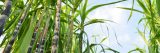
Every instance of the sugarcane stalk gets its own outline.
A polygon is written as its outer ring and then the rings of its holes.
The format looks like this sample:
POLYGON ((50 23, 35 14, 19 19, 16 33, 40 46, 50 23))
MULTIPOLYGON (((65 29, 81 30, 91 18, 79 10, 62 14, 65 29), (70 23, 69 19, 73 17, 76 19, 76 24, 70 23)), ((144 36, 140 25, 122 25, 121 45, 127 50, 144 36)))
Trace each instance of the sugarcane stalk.
POLYGON ((56 52, 58 45, 59 38, 60 34, 60 14, 61 4, 61 0, 57 0, 56 8, 56 12, 55 23, 54 21, 55 25, 54 30, 54 35, 52 39, 53 43, 52 41, 52 51, 50 52, 55 53, 56 53, 56 52))
POLYGON ((50 23, 50 18, 48 16, 47 20, 44 30, 44 32, 42 38, 40 42, 41 42, 40 45, 40 49, 39 53, 44 53, 44 46, 46 35, 48 31, 49 21, 50 23))
POLYGON ((41 24, 42 18, 44 16, 41 15, 39 20, 34 30, 34 31, 30 45, 28 49, 28 52, 26 53, 32 53, 32 51, 33 45, 36 39, 37 31, 38 33, 38 29, 40 26, 40 22, 41 24))
POLYGON ((31 5, 31 3, 29 3, 22 15, 17 25, 15 31, 14 29, 14 33, 12 37, 11 38, 11 39, 7 45, 3 52, 6 53, 10 53, 13 45, 15 41, 19 30, 21 26, 23 21, 25 18, 27 14, 27 12, 29 9, 31 5))
POLYGON ((5 23, 6 23, 6 21, 8 18, 10 14, 11 8, 11 4, 12 4, 11 0, 6 0, 5 3, 5 9, 6 10, 2 11, 0 18, 0 37, 2 35, 4 31, 3 31, 5 23))

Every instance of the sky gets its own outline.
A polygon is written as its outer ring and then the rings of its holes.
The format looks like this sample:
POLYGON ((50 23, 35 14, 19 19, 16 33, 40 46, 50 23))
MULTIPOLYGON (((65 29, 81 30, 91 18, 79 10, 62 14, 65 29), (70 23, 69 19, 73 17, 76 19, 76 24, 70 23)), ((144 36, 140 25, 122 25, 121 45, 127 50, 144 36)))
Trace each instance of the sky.
MULTIPOLYGON (((90 25, 86 27, 85 26, 85 30, 87 33, 90 41, 90 45, 92 43, 100 43, 100 41, 104 38, 108 38, 103 42, 101 44, 108 47, 109 47, 118 51, 121 53, 126 53, 131 50, 137 48, 135 47, 145 48, 146 45, 145 44, 143 40, 137 32, 137 28, 139 28, 141 31, 143 28, 143 24, 138 24, 139 18, 140 20, 142 16, 143 18, 143 15, 139 13, 133 12, 133 15, 130 21, 127 21, 130 14, 130 11, 125 10, 117 8, 118 7, 131 7, 132 5, 132 0, 129 0, 127 1, 115 4, 102 7, 99 8, 90 13, 88 16, 89 19, 87 20, 96 18, 98 19, 102 19, 111 20, 117 23, 108 22, 100 24, 96 24, 90 25), (109 32, 107 29, 108 26, 109 32), (116 37, 115 35, 116 33, 116 37)), ((106 3, 117 1, 119 0, 89 0, 88 8, 89 7, 99 4, 106 3)), ((141 10, 141 8, 137 5, 139 4, 135 3, 135 9, 141 10)), ((0 37, 0 42, 2 41, 3 37, 0 37)), ((2 50, 0 47, 0 51, 2 50)), ((112 53, 110 52, 109 52, 107 53, 112 53)))
MULTIPOLYGON (((132 18, 128 21, 128 18, 130 14, 130 11, 125 10, 117 8, 118 7, 127 7, 131 8, 132 4, 132 0, 129 0, 127 1, 115 4, 102 7, 99 8, 90 13, 88 16, 89 19, 87 20, 96 18, 98 19, 102 19, 111 20, 117 23, 108 22, 101 24, 95 24, 85 27, 86 32, 88 33, 88 37, 93 37, 88 39, 91 41, 89 42, 94 43, 99 43, 103 38, 107 37, 107 38, 102 44, 106 46, 116 50, 120 52, 121 53, 126 53, 131 50, 135 49, 137 47, 142 48, 146 48, 146 45, 140 35, 138 34, 137 29, 137 28, 141 30, 143 30, 143 24, 138 24, 138 22, 143 16, 143 15, 139 13, 133 12, 133 14, 132 18), (108 33, 107 26, 109 29, 109 36, 108 33), (95 39, 95 35, 96 37, 96 42, 95 39), (116 37, 115 35, 116 33, 116 37)), ((87 6, 93 6, 97 4, 107 3, 117 1, 119 0, 89 0, 89 5, 87 6)), ((142 10, 135 1, 135 5, 134 8, 140 10, 142 10)), ((136 51, 135 53, 137 53, 136 51)))

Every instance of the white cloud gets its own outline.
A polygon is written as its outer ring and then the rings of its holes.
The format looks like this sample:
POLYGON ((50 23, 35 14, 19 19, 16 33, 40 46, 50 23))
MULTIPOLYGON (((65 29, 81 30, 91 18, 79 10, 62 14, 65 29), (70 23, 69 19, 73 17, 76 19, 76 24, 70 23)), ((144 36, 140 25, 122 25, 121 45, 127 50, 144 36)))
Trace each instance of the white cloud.
POLYGON ((124 6, 121 4, 116 4, 114 5, 106 6, 99 8, 92 12, 89 16, 91 19, 94 18, 103 19, 107 19, 108 20, 109 19, 115 22, 120 23, 124 20, 123 18, 124 14, 123 16, 124 10, 117 8, 115 7, 124 6))
MULTIPOLYGON (((125 18, 124 11, 124 10, 117 8, 115 7, 123 6, 123 4, 122 4, 118 3, 120 4, 111 5, 102 7, 97 9, 90 14, 89 15, 90 20, 91 19, 95 18, 100 19, 104 19, 113 21, 119 24, 117 25, 118 24, 115 24, 111 23, 111 25, 115 25, 110 27, 117 28, 119 29, 121 27, 122 28, 123 27, 124 28, 127 26, 123 26, 126 24, 124 24, 126 20, 125 20, 124 16, 125 18), (121 23, 122 25, 120 25, 121 23), (116 26, 120 26, 118 27, 116 26)), ((101 34, 105 35, 106 34, 102 33, 102 30, 103 29, 105 32, 107 32, 106 27, 106 26, 102 24, 102 26, 103 27, 99 26, 99 24, 95 24, 91 26, 94 26, 94 30, 93 28, 94 31, 99 31, 92 34, 100 34, 103 35, 101 34), (100 28, 101 28, 102 28, 101 30, 100 28)))
POLYGON ((123 44, 127 43, 131 41, 131 36, 127 34, 123 34, 125 35, 118 36, 118 41, 123 44))
MULTIPOLYGON (((92 19, 94 18, 101 19, 111 20, 117 23, 118 23, 118 24, 118 25, 116 24, 116 25, 112 23, 111 24, 111 25, 115 25, 110 27, 116 28, 118 26, 119 25, 119 27, 117 28, 121 27, 121 29, 123 27, 124 29, 124 26, 122 26, 126 24, 123 24, 124 23, 125 22, 123 17, 126 15, 123 15, 124 11, 124 10, 117 8, 115 7, 124 6, 121 4, 117 4, 115 5, 111 5, 102 7, 97 9, 91 13, 89 14, 89 18, 92 19), (122 24, 121 26, 119 24, 122 24)), ((91 26, 86 28, 90 28, 91 27, 93 30, 91 35, 99 35, 99 40, 96 41, 101 41, 101 39, 105 36, 107 36, 107 32, 106 25, 102 24, 102 26, 99 25, 101 24, 93 24, 95 25, 91 25, 91 26)), ((116 44, 116 39, 112 38, 114 37, 113 33, 110 32, 110 35, 112 35, 110 40, 104 42, 103 44, 108 45, 106 46, 112 45, 116 45, 115 42, 116 44)), ((123 36, 125 37, 120 37, 120 39, 118 35, 118 37, 119 39, 117 40, 126 38, 126 40, 124 41, 120 40, 119 42, 124 42, 125 43, 129 41, 130 39, 131 38, 127 35, 123 36)), ((112 31, 114 30, 109 30, 112 31)))

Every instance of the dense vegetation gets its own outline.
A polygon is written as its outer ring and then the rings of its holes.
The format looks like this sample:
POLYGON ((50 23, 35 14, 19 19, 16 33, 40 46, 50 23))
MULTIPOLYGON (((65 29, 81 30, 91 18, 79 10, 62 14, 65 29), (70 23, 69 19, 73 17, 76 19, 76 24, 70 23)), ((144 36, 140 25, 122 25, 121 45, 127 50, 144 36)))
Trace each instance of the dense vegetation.
MULTIPOLYGON (((4 48, 4 53, 11 53, 9 52, 16 53, 36 53, 34 52, 43 53, 57 53, 55 52, 62 53, 98 53, 107 51, 111 51, 115 53, 119 53, 119 52, 111 48, 103 46, 101 43, 90 44, 90 43, 88 39, 89 38, 84 28, 92 24, 98 23, 113 22, 110 20, 100 19, 96 19, 86 20, 89 13, 96 9, 100 7, 118 3, 122 2, 127 0, 122 0, 109 3, 95 5, 88 8, 88 0, 25 0, 27 1, 21 0, 2 0, 0 1, 6 4, 0 6, 0 14, 1 12, 0 21, 0 35, 1 35, 5 36, 1 44, 0 45, 1 48, 4 48), (103 49, 98 52, 95 50, 96 46, 99 46, 103 49)), ((138 12, 144 14, 144 16, 140 21, 139 19, 139 23, 144 23, 144 26, 145 30, 143 31, 138 30, 139 34, 141 35, 145 42, 148 48, 149 52, 150 53, 159 53, 160 51, 159 47, 160 45, 160 37, 159 39, 160 33, 160 28, 159 30, 160 24, 160 0, 137 0, 133 0, 132 8, 121 7, 117 7, 119 8, 127 10, 131 10, 130 15, 128 21, 131 17, 133 12, 138 12), (134 9, 134 5, 135 1, 136 1, 143 10, 143 11, 138 10, 134 9), (149 40, 147 40, 145 36, 149 31, 149 40), (145 29, 150 29, 148 30, 145 29)), ((145 49, 137 48, 130 51, 128 52, 130 53, 134 51, 139 51, 140 53, 144 53, 148 52, 145 49)), ((102 42, 107 38, 105 38, 100 42, 102 42)))

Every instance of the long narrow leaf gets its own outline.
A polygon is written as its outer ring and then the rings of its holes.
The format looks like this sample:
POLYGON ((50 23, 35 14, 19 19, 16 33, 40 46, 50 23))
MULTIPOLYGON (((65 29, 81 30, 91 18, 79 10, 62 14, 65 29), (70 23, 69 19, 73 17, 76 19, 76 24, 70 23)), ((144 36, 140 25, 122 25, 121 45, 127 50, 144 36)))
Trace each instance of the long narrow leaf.
POLYGON ((87 10, 86 15, 87 15, 92 11, 100 7, 108 5, 114 4, 125 1, 127 0, 120 0, 122 1, 118 1, 105 4, 96 5, 87 10))

